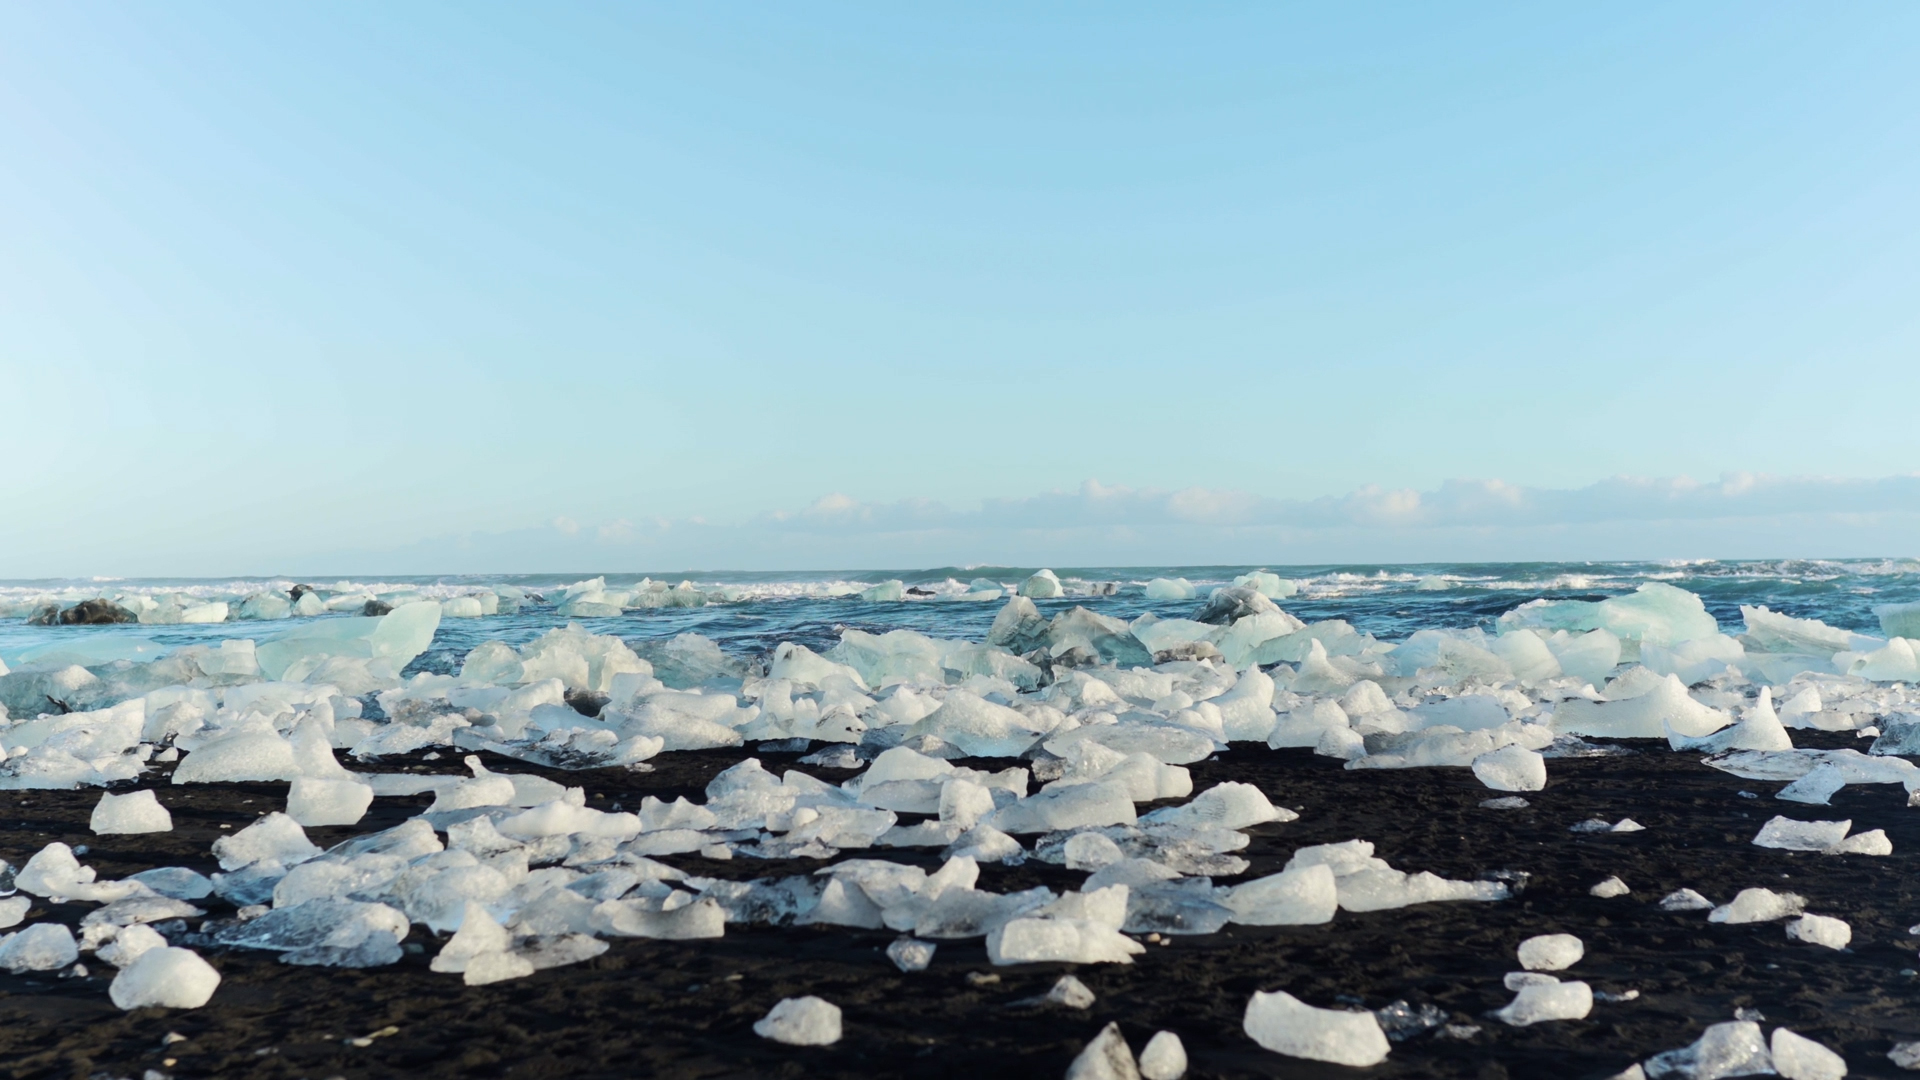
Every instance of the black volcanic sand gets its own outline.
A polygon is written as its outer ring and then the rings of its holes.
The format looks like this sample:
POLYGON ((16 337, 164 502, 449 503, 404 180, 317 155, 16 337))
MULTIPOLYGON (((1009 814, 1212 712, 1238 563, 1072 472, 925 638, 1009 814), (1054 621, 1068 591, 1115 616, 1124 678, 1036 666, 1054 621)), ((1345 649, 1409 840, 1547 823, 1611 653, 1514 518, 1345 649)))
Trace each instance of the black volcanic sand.
MULTIPOLYGON (((1854 1075, 1901 1075, 1884 1056, 1894 1042, 1920 1038, 1920 989, 1910 925, 1920 921, 1920 816, 1897 785, 1847 787, 1826 809, 1774 801, 1779 784, 1743 780, 1705 767, 1698 757, 1640 743, 1633 754, 1550 761, 1551 784, 1519 812, 1479 808, 1490 793, 1463 768, 1348 772, 1329 759, 1244 745, 1191 767, 1197 790, 1226 779, 1253 782, 1301 820, 1252 829, 1249 877, 1277 871, 1297 846, 1366 838, 1396 867, 1467 879, 1507 869, 1531 874, 1522 895, 1506 902, 1434 904, 1371 914, 1340 913, 1328 926, 1245 928, 1153 946, 1132 965, 990 967, 981 941, 942 942, 929 971, 902 975, 883 956, 895 934, 820 927, 729 927, 724 939, 677 943, 617 938, 599 959, 477 989, 427 969, 437 945, 416 925, 400 965, 361 971, 284 966, 261 952, 202 950, 225 980, 207 1008, 119 1012, 106 997, 111 968, 86 956, 92 977, 0 976, 0 1073, 13 1076, 140 1076, 149 1068, 177 1077, 906 1077, 1060 1076, 1085 1041, 1115 1020, 1137 1051, 1157 1029, 1180 1034, 1197 1077, 1347 1077, 1363 1072, 1264 1052, 1241 1031, 1250 993, 1283 989, 1316 1006, 1431 1003, 1482 1030, 1467 1040, 1414 1036, 1368 1075, 1387 1077, 1605 1077, 1660 1050, 1681 1046, 1744 1006, 1845 1053, 1854 1075), (1550 931, 1578 934, 1588 953, 1569 973, 1608 993, 1639 989, 1637 1001, 1596 1004, 1589 1019, 1512 1029, 1483 1015, 1512 999, 1501 983, 1521 939, 1550 931), (1793 891, 1853 926, 1853 948, 1839 952, 1787 940, 1781 923, 1711 925, 1703 912, 1661 913, 1658 898, 1688 886, 1721 903, 1752 885, 1793 891), (1777 812, 1801 819, 1851 817, 1856 831, 1884 827, 1896 850, 1889 858, 1788 853, 1751 846, 1757 828, 1777 812), (832 1048, 790 1048, 755 1037, 750 1026, 781 998, 816 993, 844 1009, 846 1037, 832 1048), (1012 1005, 1044 991, 1071 970, 1099 996, 1087 1011, 1012 1005), (1641 821, 1644 833, 1571 834, 1567 826, 1591 817, 1641 821), (1632 886, 1631 896, 1597 900, 1588 888, 1614 874, 1632 886), (360 1049, 346 1041, 390 1026, 399 1030, 360 1049)), ((17 865, 53 839, 91 847, 83 859, 108 879, 167 864, 211 872, 210 843, 283 804, 285 784, 171 785, 158 773, 148 778, 177 823, 172 834, 94 838, 85 826, 99 791, 0 792, 0 854, 17 865)), ((495 769, 538 772, 587 789, 596 808, 690 794, 744 751, 665 754, 651 771, 555 772, 488 758, 495 769)), ((982 869, 980 888, 1076 887, 1084 875, 1036 862, 982 869)), ((818 863, 664 858, 687 871, 736 879, 812 871, 818 863)), ((381 799, 360 826, 308 830, 322 846, 405 820, 429 799, 381 799)), ((388 760, 376 768, 455 771, 456 756, 388 760)), ((92 905, 40 905, 29 916, 76 923, 92 905)), ((1859 746, 1851 737, 1794 732, 1800 745, 1859 746)), ((895 851, 871 853, 935 866, 937 857, 895 851)), ((767 754, 777 772, 798 755, 767 754)), ((835 782, 850 772, 808 768, 835 782)))

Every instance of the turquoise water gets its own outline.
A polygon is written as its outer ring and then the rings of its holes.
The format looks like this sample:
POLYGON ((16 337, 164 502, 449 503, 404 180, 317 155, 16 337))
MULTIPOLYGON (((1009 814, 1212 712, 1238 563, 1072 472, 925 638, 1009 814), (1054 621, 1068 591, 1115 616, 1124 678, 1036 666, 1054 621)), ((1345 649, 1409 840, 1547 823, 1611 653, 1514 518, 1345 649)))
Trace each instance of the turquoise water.
MULTIPOLYGON (((1863 633, 1880 633, 1873 605, 1920 600, 1920 560, 1795 560, 1670 563, 1529 563, 1269 566, 1053 567, 1074 595, 1036 602, 1047 613, 1079 605, 1129 620, 1150 610, 1164 617, 1190 615, 1200 600, 1148 600, 1143 585, 1154 577, 1187 578, 1203 600, 1208 590, 1251 570, 1266 569, 1297 582, 1299 592, 1279 604, 1305 621, 1340 618, 1385 640, 1401 640, 1421 627, 1489 627, 1500 614, 1535 598, 1599 600, 1656 580, 1696 593, 1729 633, 1740 629, 1740 605, 1758 605, 1863 633)), ((696 632, 741 655, 764 654, 780 641, 792 640, 820 649, 835 643, 843 627, 879 632, 906 627, 944 638, 982 639, 1001 603, 952 600, 978 578, 1015 586, 1036 568, 979 566, 905 571, 605 574, 608 588, 635 586, 646 577, 675 584, 685 580, 718 601, 700 607, 633 610, 616 617, 582 620, 596 632, 637 639, 696 632), (856 590, 892 578, 934 594, 894 602, 864 602, 856 590)), ((237 637, 266 638, 286 623, 236 621, 215 624, 42 627, 27 626, 25 614, 35 602, 170 593, 231 599, 261 591, 285 592, 296 580, 282 579, 0 581, 0 659, 55 641, 141 639, 166 647, 237 637)), ((513 615, 443 620, 432 648, 415 662, 413 670, 451 671, 469 648, 488 638, 518 644, 567 621, 550 602, 534 601, 513 615)), ((441 598, 509 584, 550 598, 571 582, 602 574, 562 574, 365 578, 348 580, 300 579, 326 594, 414 592, 441 598)))

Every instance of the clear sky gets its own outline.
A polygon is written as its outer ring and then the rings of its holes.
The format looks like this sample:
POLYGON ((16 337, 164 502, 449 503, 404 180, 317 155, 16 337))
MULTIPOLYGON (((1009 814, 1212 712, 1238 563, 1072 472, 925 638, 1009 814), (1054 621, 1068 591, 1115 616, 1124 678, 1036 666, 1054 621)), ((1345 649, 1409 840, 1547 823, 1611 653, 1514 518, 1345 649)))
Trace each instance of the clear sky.
MULTIPOLYGON (((260 572, 412 568, 548 570, 558 538, 599 537, 612 570, 681 565, 905 565, 926 558, 1093 563, 1105 552, 1081 517, 1032 523, 1054 546, 1007 551, 982 500, 1063 505, 1114 489, 1256 502, 1277 529, 1302 505, 1492 479, 1564 502, 1610 477, 1901 477, 1920 467, 1920 4, 1882 3, 1136 5, 104 4, 0 3, 0 576, 260 572), (908 513, 924 499, 971 523, 947 545, 788 543, 780 523, 823 514, 908 513)), ((1538 546, 1491 518, 1433 557, 1889 553, 1908 517, 1847 533, 1863 514, 1915 512, 1920 502, 1882 481, 1828 516, 1766 517, 1765 547, 1732 525, 1666 551, 1613 520, 1608 536, 1538 546)), ((1185 551, 1214 519, 1202 511, 1193 532, 1125 549, 1149 561, 1300 561, 1331 556, 1284 530, 1236 551, 1185 551)))

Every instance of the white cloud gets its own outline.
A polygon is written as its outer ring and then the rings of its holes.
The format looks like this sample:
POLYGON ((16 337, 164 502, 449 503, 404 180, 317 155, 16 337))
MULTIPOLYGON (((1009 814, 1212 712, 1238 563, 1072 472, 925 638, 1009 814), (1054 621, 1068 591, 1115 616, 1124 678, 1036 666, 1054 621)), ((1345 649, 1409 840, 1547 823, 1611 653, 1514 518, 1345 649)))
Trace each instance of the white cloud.
POLYGON ((1615 477, 1572 490, 1526 487, 1498 480, 1454 480, 1427 491, 1367 487, 1339 496, 1294 501, 1227 489, 1159 490, 1087 481, 1076 489, 986 500, 976 507, 956 508, 927 498, 868 503, 836 491, 799 508, 770 511, 735 523, 650 519, 640 528, 623 518, 587 528, 563 517, 549 529, 426 540, 400 551, 343 553, 323 559, 329 568, 388 572, 525 571, 595 566, 617 569, 847 569, 980 563, 1091 565, 1736 557, 1912 554, 1920 528, 1920 474, 1856 479, 1736 473, 1708 483, 1686 478, 1615 477))

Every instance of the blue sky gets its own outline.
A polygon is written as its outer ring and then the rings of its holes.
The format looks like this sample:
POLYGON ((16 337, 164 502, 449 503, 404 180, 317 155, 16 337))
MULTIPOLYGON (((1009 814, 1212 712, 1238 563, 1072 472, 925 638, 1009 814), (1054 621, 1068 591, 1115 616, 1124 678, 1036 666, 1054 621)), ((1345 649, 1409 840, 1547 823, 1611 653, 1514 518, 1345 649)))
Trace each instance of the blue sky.
POLYGON ((907 565, 921 561, 1314 561, 1361 549, 1380 559, 1895 554, 1916 520, 1901 478, 1920 469, 1920 199, 1920 7, 1904 4, 1128 6, 560 5, 107 6, 0 3, 0 576, 546 568, 592 537, 608 567, 907 565), (1554 519, 1367 517, 1334 525, 1297 507, 1410 491, 1439 506, 1462 480, 1523 490, 1554 519), (1747 475, 1809 497, 1803 513, 1743 504, 1716 517, 1669 513, 1676 477, 1744 489, 1747 475), (1089 510, 1088 490, 1143 493, 1121 523, 1089 510), (990 511, 1012 501, 1057 515, 1013 529, 990 511), (1265 508, 1256 522, 1191 513, 1194 501, 1265 508), (1579 493, 1638 477, 1634 509, 1579 493), (798 544, 789 528, 823 506, 840 523, 798 544), (941 508, 907 529, 899 507, 941 508))

